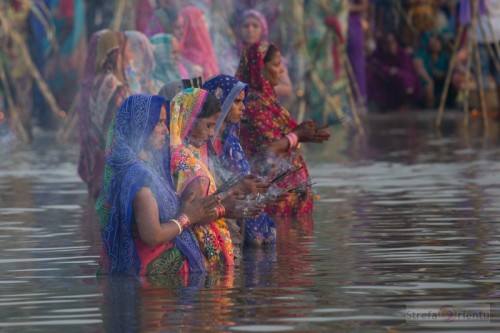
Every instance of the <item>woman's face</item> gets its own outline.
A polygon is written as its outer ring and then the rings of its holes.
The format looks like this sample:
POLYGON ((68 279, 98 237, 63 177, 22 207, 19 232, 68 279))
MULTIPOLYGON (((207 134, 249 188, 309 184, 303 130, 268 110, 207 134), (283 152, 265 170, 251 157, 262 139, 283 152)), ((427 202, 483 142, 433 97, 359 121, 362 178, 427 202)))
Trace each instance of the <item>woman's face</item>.
POLYGON ((245 108, 243 101, 245 97, 245 92, 243 89, 234 100, 231 107, 229 112, 225 120, 231 123, 239 123, 241 120, 243 116, 243 112, 245 108))
POLYGON ((187 137, 188 143, 198 149, 207 143, 210 138, 214 136, 214 128, 217 120, 220 115, 220 111, 206 118, 200 118, 196 120, 187 137))
POLYGON ((162 105, 161 110, 159 121, 155 127, 148 141, 147 146, 148 150, 159 150, 164 145, 166 140, 166 136, 169 132, 166 124, 167 114, 165 106, 162 105))
POLYGON ((281 63, 281 56, 280 52, 277 52, 271 59, 271 60, 265 63, 265 71, 264 76, 270 83, 272 87, 277 86, 280 82, 281 75, 283 74, 284 70, 281 63))
POLYGON ((171 47, 172 57, 172 61, 174 65, 177 65, 180 58, 180 45, 178 41, 174 36, 171 40, 171 47))
POLYGON ((246 45, 250 45, 255 43, 261 40, 261 38, 263 31, 262 27, 259 20, 253 16, 249 16, 243 21, 241 29, 241 37, 243 41, 246 45))

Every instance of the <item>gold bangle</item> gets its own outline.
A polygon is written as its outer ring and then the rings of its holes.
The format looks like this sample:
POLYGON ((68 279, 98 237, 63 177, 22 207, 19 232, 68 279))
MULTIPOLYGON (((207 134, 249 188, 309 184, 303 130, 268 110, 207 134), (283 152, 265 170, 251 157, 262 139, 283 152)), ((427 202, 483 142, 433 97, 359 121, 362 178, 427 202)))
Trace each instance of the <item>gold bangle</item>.
POLYGON ((181 234, 183 230, 178 220, 174 219, 169 220, 173 222, 177 225, 177 226, 179 230, 179 234, 177 235, 180 235, 181 234))

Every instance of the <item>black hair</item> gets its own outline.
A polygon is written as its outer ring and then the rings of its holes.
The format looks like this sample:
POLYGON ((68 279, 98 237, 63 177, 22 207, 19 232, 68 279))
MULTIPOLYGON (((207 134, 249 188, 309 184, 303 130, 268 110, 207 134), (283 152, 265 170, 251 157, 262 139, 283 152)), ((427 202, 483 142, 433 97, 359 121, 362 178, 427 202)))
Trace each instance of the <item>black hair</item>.
POLYGON ((265 64, 266 63, 272 60, 274 57, 279 51, 279 50, 274 44, 270 44, 266 53, 263 60, 265 64))
POLYGON ((209 92, 206 97, 206 98, 199 115, 198 118, 207 118, 221 111, 221 105, 218 99, 210 92, 209 92))

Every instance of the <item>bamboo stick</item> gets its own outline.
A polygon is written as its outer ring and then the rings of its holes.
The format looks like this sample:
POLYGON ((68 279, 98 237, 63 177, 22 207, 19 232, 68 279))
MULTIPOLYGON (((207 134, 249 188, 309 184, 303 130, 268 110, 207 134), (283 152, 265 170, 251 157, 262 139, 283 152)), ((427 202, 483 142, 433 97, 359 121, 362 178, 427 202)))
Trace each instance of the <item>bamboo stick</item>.
MULTIPOLYGON (((490 43, 486 42, 484 44, 486 45, 488 52, 494 63, 497 70, 498 71, 500 72, 500 63, 497 55, 495 55, 495 52, 491 46, 490 43)), ((483 25, 484 24, 479 23, 480 28, 483 35, 484 36, 486 37, 486 31, 483 25)), ((494 31, 492 31, 493 36, 494 35, 494 31)), ((492 43, 495 45, 496 45, 496 43, 492 43)), ((494 39, 496 38, 494 37, 493 37, 494 39)), ((500 56, 500 53, 498 53, 499 54, 500 56)))
POLYGON ((2 16, 0 16, 0 24, 4 32, 9 34, 9 36, 13 41, 15 46, 19 47, 20 52, 26 66, 29 72, 39 88, 47 103, 52 112, 59 117, 62 117, 66 114, 59 107, 55 99, 43 78, 31 59, 28 49, 24 41, 18 32, 14 29, 10 29, 2 16))
POLYGON ((66 124, 67 124, 64 128, 63 133, 62 131, 61 137, 63 141, 67 141, 70 137, 77 123, 78 117, 78 113, 75 111, 78 105, 78 103, 80 99, 80 92, 79 92, 73 101, 69 111, 69 113, 68 111, 69 119, 66 124))
POLYGON ((121 26, 122 20, 124 15, 126 0, 118 0, 118 4, 116 9, 115 18, 114 16, 113 21, 111 24, 111 30, 119 31, 121 26))
POLYGON ((491 18, 489 13, 489 9, 488 8, 487 16, 487 20, 490 30, 492 33, 493 38, 493 42, 495 49, 497 53, 497 57, 494 59, 498 59, 499 56, 500 58, 500 40, 496 38, 500 36, 496 36, 496 34, 493 25, 491 21, 491 18))
POLYGON ((357 107, 358 105, 361 109, 363 114, 365 117, 367 114, 366 103, 361 94, 361 92, 357 81, 355 76, 351 62, 349 59, 349 57, 345 56, 345 63, 346 71, 354 89, 356 98, 355 100, 357 103, 357 107))
POLYGON ((474 48, 475 64, 476 70, 478 73, 479 94, 480 98, 480 102, 482 113, 484 127, 486 132, 488 131, 489 125, 488 111, 485 98, 483 81, 483 77, 480 66, 480 58, 477 44, 474 48))
MULTIPOLYGON (((465 77, 465 84, 463 88, 464 98, 463 110, 464 112, 464 125, 468 128, 469 119, 469 115, 468 111, 469 105, 469 87, 470 71, 472 60, 472 40, 470 30, 467 37, 467 61, 465 77)), ((471 0, 470 5, 474 6, 474 2, 475 1, 471 0)), ((470 25, 468 25, 468 31, 470 29, 470 25)), ((474 20, 474 14, 472 19, 474 20)))
POLYGON ((348 84, 346 88, 348 96, 351 106, 351 113, 355 124, 358 129, 360 135, 364 136, 364 129, 360 118, 358 113, 357 104, 353 94, 351 86, 348 84))
POLYGON ((30 140, 26 130, 19 114, 19 111, 14 101, 6 75, 4 68, 2 63, 0 63, 0 79, 6 93, 6 98, 9 109, 12 113, 11 118, 20 136, 23 143, 29 143, 30 140))
POLYGON ((437 128, 440 128, 443 114, 446 100, 447 97, 452 75, 456 60, 461 37, 463 34, 465 26, 460 24, 457 36, 453 47, 452 56, 450 60, 449 66, 446 77, 444 86, 443 91, 440 98, 440 102, 437 115, 435 124, 437 128))

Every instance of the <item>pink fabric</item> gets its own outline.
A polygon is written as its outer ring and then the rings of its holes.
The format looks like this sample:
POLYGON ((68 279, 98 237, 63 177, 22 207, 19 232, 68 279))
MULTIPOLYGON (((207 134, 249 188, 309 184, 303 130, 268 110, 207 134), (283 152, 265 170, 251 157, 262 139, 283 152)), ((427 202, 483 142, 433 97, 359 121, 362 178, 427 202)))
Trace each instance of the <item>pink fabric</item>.
MULTIPOLYGON (((262 34, 260 40, 262 42, 267 42, 269 38, 269 32, 267 20, 263 14, 257 10, 253 9, 249 9, 251 10, 246 10, 243 14, 241 18, 241 24, 246 18, 251 17, 252 17, 256 18, 259 22, 262 28, 262 34)), ((246 46, 243 41, 241 37, 242 36, 238 36, 237 44, 238 50, 240 54, 246 49, 246 46)))
POLYGON ((211 77, 218 74, 219 70, 212 43, 203 15, 203 10, 190 6, 182 9, 179 14, 183 19, 183 34, 181 42, 182 57, 191 62, 202 67, 203 69, 203 79, 206 80, 211 77))

